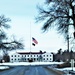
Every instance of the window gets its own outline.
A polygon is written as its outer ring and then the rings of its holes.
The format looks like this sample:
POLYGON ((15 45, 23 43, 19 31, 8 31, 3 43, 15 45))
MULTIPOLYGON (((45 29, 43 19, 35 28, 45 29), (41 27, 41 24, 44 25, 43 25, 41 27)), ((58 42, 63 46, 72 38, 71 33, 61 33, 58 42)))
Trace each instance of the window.
POLYGON ((29 60, 29 59, 30 58, 26 59, 29 60))
POLYGON ((44 56, 45 58, 45 55, 44 56))
POLYGON ((48 58, 48 55, 47 56, 48 58))
POLYGON ((34 60, 35 62, 35 57, 34 60))
POLYGON ((51 58, 50 59, 51 61, 51 58))
POLYGON ((45 59, 46 58, 42 59, 45 60, 45 59))
POLYGON ((38 58, 37 59, 38 61, 38 58))
POLYGON ((10 56, 13 57, 13 55, 10 56))
POLYGON ((48 61, 48 58, 47 59, 48 61))
POLYGON ((32 55, 31 56, 32 58, 32 55))
POLYGON ((25 56, 26 58, 26 55, 25 56))
POLYGON ((51 58, 51 55, 50 56, 51 58))
POLYGON ((15 56, 16 58, 16 55, 15 56))

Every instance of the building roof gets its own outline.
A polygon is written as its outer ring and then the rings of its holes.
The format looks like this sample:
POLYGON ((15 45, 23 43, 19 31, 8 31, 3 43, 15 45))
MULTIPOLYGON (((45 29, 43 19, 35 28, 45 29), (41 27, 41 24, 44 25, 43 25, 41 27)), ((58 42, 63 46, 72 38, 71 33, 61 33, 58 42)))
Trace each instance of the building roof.
POLYGON ((45 52, 40 53, 42 52, 16 52, 19 54, 44 54, 45 52))

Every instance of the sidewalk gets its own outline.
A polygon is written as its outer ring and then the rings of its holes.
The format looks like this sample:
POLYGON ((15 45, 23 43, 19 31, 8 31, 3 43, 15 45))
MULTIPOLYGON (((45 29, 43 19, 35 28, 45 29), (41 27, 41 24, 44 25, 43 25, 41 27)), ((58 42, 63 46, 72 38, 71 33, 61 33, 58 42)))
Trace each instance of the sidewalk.
POLYGON ((48 67, 45 67, 46 69, 54 72, 59 75, 66 75, 66 73, 62 71, 52 68, 48 67))

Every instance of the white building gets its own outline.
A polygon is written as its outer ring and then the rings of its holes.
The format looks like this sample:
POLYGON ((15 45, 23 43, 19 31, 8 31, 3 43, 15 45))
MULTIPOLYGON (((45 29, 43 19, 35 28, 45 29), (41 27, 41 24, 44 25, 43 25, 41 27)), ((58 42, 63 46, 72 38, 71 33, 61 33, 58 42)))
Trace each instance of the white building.
POLYGON ((39 61, 49 62, 53 61, 53 54, 44 52, 40 53, 42 52, 17 52, 9 55, 10 57, 10 62, 29 62, 27 61, 31 60, 35 62, 36 60, 36 62, 39 61))
POLYGON ((48 61, 53 61, 53 54, 49 53, 44 53, 43 55, 42 53, 43 61, 50 62, 48 61))

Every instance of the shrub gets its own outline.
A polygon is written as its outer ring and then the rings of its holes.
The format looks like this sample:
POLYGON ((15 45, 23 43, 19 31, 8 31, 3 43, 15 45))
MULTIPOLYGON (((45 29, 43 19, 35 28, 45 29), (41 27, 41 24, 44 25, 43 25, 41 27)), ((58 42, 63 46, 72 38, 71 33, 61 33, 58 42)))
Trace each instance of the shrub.
POLYGON ((58 68, 60 68, 71 67, 71 64, 68 62, 66 62, 62 64, 58 64, 57 67, 58 68))

